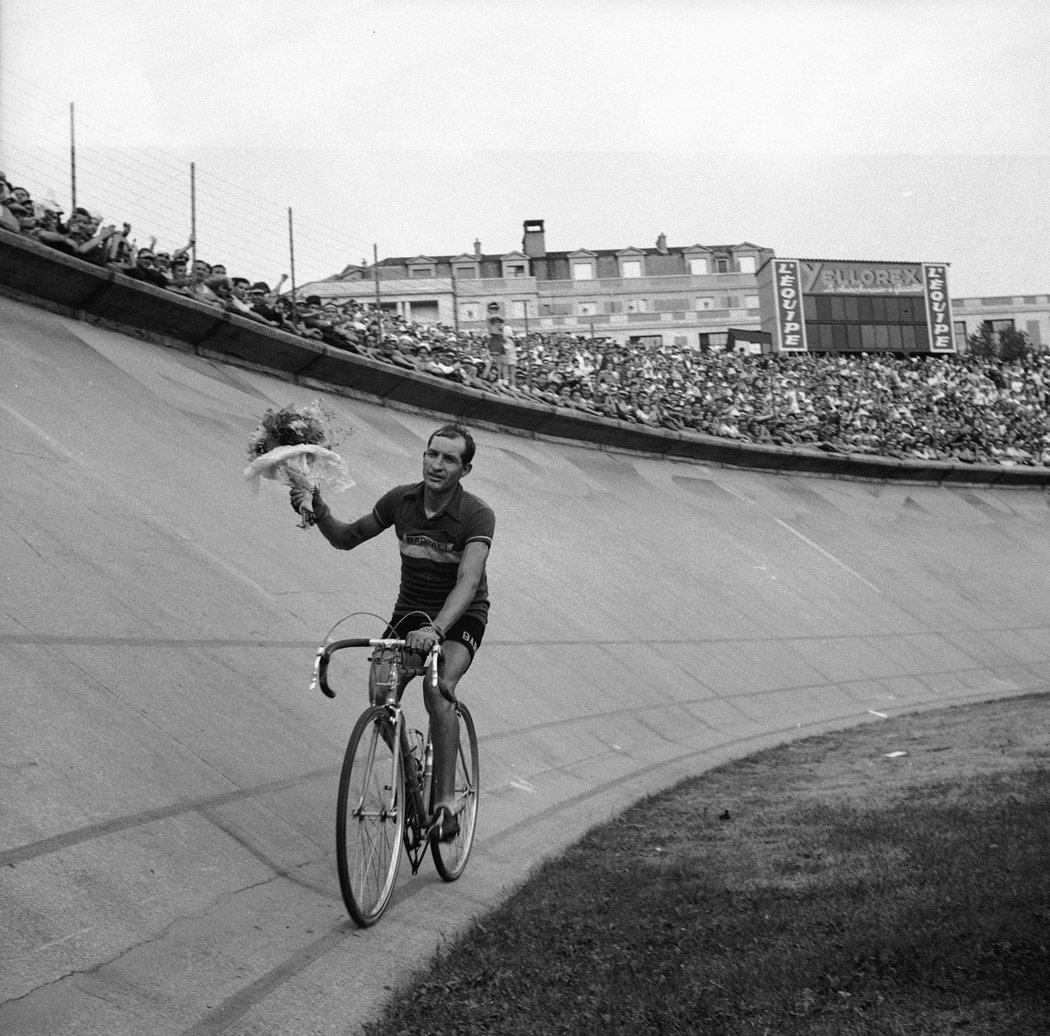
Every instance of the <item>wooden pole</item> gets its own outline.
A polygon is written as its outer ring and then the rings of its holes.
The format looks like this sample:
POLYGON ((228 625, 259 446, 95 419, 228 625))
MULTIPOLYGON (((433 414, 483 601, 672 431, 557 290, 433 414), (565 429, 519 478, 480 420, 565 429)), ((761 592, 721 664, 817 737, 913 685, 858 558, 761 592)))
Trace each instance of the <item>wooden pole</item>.
POLYGON ((190 167, 191 216, 191 256, 192 264, 195 266, 197 259, 196 209, 195 165, 192 161, 190 167))
POLYGON ((373 249, 373 263, 376 299, 377 339, 377 346, 381 346, 382 338, 382 311, 380 297, 380 280, 378 266, 378 255, 377 246, 374 242, 373 249))
POLYGON ((293 211, 289 206, 288 211, 289 258, 292 296, 294 301, 296 290, 295 256, 294 249, 294 234, 293 211))
POLYGON ((294 237, 293 214, 292 208, 288 207, 288 216, 289 252, 291 287, 291 296, 293 315, 293 320, 298 321, 296 286, 295 264, 294 253, 294 237))
POLYGON ((70 102, 69 108, 70 114, 70 151, 71 173, 71 214, 76 209, 77 203, 77 178, 76 155, 75 128, 75 107, 73 102, 70 102))

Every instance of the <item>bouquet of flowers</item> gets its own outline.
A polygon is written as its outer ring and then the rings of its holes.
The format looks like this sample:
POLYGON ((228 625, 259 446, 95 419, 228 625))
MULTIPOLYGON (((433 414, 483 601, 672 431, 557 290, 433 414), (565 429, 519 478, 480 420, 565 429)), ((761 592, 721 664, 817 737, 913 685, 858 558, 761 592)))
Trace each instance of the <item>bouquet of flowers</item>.
POLYGON ((245 471, 245 476, 253 490, 257 492, 260 478, 270 479, 305 491, 305 501, 300 510, 300 528, 306 528, 313 524, 314 518, 309 506, 313 489, 321 484, 338 493, 354 485, 344 461, 332 448, 339 444, 333 440, 332 421, 334 413, 324 408, 319 398, 305 407, 297 408, 288 405, 278 410, 268 409, 250 438, 248 445, 249 464, 245 471))

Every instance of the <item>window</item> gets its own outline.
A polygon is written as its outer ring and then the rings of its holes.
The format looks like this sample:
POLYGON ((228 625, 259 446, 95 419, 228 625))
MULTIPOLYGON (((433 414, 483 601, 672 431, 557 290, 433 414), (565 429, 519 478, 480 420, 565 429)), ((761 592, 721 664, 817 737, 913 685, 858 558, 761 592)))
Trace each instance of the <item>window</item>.
POLYGON ((454 276, 458 279, 476 279, 478 275, 476 266, 472 265, 459 265, 454 268, 454 276))
POLYGON ((758 309, 760 304, 758 295, 747 295, 744 299, 744 304, 745 308, 754 309, 758 309))
POLYGON ((460 305, 460 319, 466 321, 476 321, 480 319, 480 306, 475 303, 465 303, 460 305))
POLYGON ((621 264, 621 276, 624 278, 639 278, 643 276, 642 269, 642 261, 639 259, 632 259, 628 260, 623 260, 621 264))
POLYGON ((582 301, 577 304, 577 315, 584 316, 596 315, 598 312, 598 304, 594 301, 582 301))
POLYGON ((505 277, 510 278, 521 278, 526 276, 526 269, 524 265, 516 264, 505 266, 505 277))
POLYGON ((709 310, 713 308, 714 300, 710 297, 700 297, 696 299, 696 310, 700 311, 705 310, 709 310))
POLYGON ((706 275, 708 272, 708 262, 706 258, 690 258, 688 261, 690 275, 706 275))
POLYGON ((756 269, 756 260, 754 256, 740 256, 737 261, 737 267, 740 273, 755 273, 756 269))
POLYGON ((647 301, 643 299, 632 299, 627 301, 626 310, 629 313, 642 313, 647 312, 647 301))
POLYGON ((419 278, 434 277, 434 271, 432 267, 426 267, 419 266, 415 267, 410 267, 409 272, 410 278, 419 278))
POLYGON ((966 325, 965 321, 954 321, 954 333, 956 340, 961 342, 965 341, 967 336, 966 329, 966 325))
POLYGON ((730 272, 730 262, 728 258, 724 257, 715 258, 714 264, 715 262, 714 271, 716 273, 726 273, 730 272))
POLYGON ((574 280, 590 280, 594 279, 594 268, 592 263, 588 262, 574 262, 572 265, 572 275, 574 280))
POLYGON ((1006 331, 1013 331, 1015 327, 1015 323, 1013 319, 999 319, 990 322, 993 333, 1000 334, 1006 331))

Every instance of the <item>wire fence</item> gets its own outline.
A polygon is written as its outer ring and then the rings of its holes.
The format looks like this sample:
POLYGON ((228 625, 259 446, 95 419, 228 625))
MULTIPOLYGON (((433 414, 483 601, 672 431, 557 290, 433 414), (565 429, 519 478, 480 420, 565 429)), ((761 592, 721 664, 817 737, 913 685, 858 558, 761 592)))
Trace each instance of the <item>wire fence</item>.
POLYGON ((336 228, 295 207, 295 198, 276 199, 271 181, 259 184, 237 183, 223 177, 205 155, 196 157, 188 149, 123 144, 121 127, 108 123, 103 113, 83 110, 74 99, 61 99, 39 84, 0 66, 0 168, 12 185, 26 187, 35 201, 59 203, 68 218, 75 203, 102 217, 103 225, 131 223, 130 239, 138 248, 149 245, 170 252, 187 244, 195 227, 196 255, 210 263, 223 263, 231 275, 276 282, 280 275, 293 272, 298 285, 328 277, 372 254, 373 245, 346 228, 336 228), (294 242, 294 271, 290 267, 294 242))

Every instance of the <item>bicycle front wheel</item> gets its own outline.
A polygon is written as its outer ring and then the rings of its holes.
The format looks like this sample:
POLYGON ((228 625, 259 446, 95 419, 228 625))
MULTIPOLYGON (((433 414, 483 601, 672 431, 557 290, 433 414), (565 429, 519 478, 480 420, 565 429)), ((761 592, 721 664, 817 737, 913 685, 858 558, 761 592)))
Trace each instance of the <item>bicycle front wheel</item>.
POLYGON ((388 711, 380 706, 371 706, 360 716, 348 742, 340 779, 337 804, 337 863, 341 892, 348 911, 359 926, 367 927, 378 921, 388 904, 394 889, 400 861, 405 820, 403 774, 395 756, 396 732, 388 711))
POLYGON ((436 869, 441 877, 448 882, 455 881, 464 871, 474 842, 479 794, 479 759, 476 733, 470 711, 459 702, 457 709, 460 721, 460 734, 455 773, 455 796, 454 809, 459 819, 459 833, 449 842, 433 841, 432 853, 436 869))

